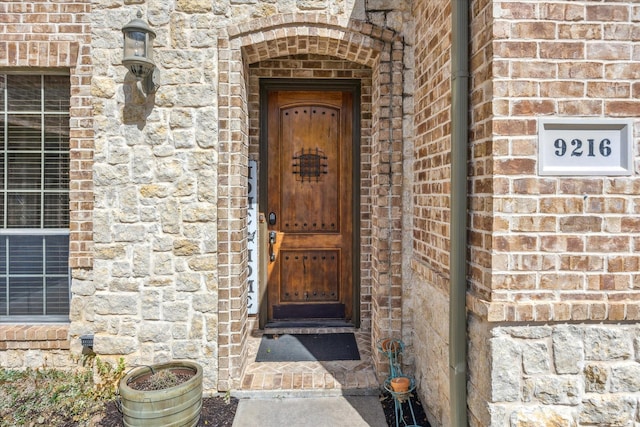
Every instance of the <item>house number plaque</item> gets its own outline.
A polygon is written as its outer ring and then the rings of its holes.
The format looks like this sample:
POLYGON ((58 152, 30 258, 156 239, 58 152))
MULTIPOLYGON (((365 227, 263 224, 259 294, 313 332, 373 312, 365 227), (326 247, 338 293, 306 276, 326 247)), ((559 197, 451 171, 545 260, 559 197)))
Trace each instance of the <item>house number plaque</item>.
POLYGON ((631 175, 633 171, 633 151, 632 122, 628 120, 600 119, 585 118, 575 119, 540 119, 538 132, 539 138, 539 175, 559 175, 592 176, 596 175, 613 176, 631 175))

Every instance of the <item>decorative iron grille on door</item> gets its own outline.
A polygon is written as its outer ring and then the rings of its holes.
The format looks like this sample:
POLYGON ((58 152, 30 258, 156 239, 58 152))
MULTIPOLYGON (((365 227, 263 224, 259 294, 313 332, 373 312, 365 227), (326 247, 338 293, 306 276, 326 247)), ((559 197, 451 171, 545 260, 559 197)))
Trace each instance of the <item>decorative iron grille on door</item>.
POLYGON ((297 180, 304 182, 314 181, 319 183, 321 175, 328 173, 328 166, 327 157, 322 150, 317 148, 313 149, 309 148, 307 152, 304 148, 293 158, 293 173, 299 176, 297 180))

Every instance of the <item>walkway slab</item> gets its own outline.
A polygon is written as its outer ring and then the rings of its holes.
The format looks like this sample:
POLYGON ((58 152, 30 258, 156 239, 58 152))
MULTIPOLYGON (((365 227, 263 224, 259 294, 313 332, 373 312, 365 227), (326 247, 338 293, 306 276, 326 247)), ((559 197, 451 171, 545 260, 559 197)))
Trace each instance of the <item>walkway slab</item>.
POLYGON ((262 398, 240 399, 232 427, 285 427, 332 427, 339 426, 362 427, 387 427, 384 412, 378 396, 341 396, 337 397, 280 398, 262 398))

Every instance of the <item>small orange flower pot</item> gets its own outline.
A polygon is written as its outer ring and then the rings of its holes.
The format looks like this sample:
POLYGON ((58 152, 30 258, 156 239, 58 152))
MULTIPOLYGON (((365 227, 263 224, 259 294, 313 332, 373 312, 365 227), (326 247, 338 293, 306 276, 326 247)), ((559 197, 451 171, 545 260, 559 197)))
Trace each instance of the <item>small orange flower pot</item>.
POLYGON ((402 377, 396 377, 391 379, 390 382, 391 388, 392 388, 394 392, 399 393, 407 392, 409 390, 410 384, 410 379, 407 377, 400 376, 402 377))
POLYGON ((390 339, 386 339, 381 343, 381 347, 384 352, 388 352, 391 351, 392 353, 396 353, 398 349, 399 345, 397 341, 390 339))

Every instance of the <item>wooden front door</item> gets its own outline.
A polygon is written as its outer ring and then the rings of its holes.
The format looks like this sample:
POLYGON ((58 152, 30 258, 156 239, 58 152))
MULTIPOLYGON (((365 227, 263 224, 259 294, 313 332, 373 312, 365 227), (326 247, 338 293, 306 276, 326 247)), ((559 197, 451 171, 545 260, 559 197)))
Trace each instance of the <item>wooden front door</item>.
POLYGON ((266 170, 267 189, 265 214, 267 219, 269 235, 268 288, 268 320, 309 319, 340 319, 351 321, 353 314, 353 200, 353 94, 347 91, 289 90, 271 90, 266 93, 266 143, 266 170))

